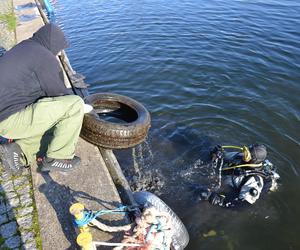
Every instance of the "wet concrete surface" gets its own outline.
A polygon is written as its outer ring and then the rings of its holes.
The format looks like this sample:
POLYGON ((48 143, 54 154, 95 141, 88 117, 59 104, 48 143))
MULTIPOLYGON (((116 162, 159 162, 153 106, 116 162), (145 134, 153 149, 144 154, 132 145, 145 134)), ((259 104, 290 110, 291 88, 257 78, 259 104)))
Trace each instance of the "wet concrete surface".
MULTIPOLYGON (((72 216, 69 213, 69 207, 73 204, 79 202, 85 205, 87 209, 93 210, 112 209, 120 206, 121 202, 120 198, 112 180, 106 168, 102 157, 99 152, 98 148, 80 139, 77 148, 76 155, 82 158, 81 166, 77 169, 71 172, 61 173, 62 172, 40 174, 37 170, 37 166, 32 168, 33 183, 37 209, 39 216, 40 227, 43 245, 47 249, 62 249, 76 249, 76 244, 75 240, 77 233, 74 228, 72 216)), ((117 234, 113 235, 94 229, 93 232, 93 239, 101 241, 116 240, 120 240, 121 235, 117 234)), ((112 217, 106 217, 106 222, 110 221, 120 225, 126 224, 126 219, 122 221, 122 216, 114 216, 112 217)))

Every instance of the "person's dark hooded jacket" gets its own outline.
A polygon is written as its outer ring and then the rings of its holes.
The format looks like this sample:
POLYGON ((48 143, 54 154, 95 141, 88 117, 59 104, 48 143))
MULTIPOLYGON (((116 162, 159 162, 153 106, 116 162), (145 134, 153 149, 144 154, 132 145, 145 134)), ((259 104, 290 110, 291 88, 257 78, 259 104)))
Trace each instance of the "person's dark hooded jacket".
POLYGON ((63 33, 60 28, 52 24, 47 24, 41 28, 29 39, 23 41, 4 54, 0 59, 0 122, 17 112, 32 104, 42 97, 53 97, 69 94, 72 92, 65 87, 63 73, 61 68, 56 58, 58 52, 67 47, 67 42, 63 33))

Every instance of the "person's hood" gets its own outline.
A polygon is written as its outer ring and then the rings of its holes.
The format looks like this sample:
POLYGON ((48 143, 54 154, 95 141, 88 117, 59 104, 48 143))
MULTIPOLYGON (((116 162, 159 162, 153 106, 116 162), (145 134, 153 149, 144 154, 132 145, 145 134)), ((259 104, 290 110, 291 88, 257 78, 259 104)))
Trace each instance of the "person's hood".
POLYGON ((62 30, 57 26, 53 24, 47 24, 42 27, 36 32, 33 35, 31 39, 37 42, 49 50, 55 55, 56 55, 62 50, 68 47, 68 43, 66 39, 62 30))

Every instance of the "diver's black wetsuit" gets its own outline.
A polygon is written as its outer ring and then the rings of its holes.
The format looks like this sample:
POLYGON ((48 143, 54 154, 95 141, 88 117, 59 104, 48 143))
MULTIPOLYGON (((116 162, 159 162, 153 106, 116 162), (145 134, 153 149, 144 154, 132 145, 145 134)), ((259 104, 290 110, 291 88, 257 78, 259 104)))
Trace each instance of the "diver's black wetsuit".
POLYGON ((262 162, 256 167, 236 167, 246 164, 243 160, 242 154, 236 153, 231 156, 226 155, 222 150, 214 152, 213 164, 215 169, 219 169, 222 174, 222 179, 224 184, 228 185, 232 188, 230 192, 224 195, 219 193, 218 191, 211 191, 205 195, 207 200, 214 205, 218 205, 222 207, 238 207, 255 203, 262 193, 274 190, 277 186, 277 180, 279 177, 270 161, 266 160, 262 162))

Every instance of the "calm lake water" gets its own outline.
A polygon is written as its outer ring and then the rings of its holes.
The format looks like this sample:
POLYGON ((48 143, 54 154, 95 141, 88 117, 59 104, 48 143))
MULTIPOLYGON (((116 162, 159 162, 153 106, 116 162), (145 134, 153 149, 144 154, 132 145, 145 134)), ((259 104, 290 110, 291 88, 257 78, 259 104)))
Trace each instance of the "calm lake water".
MULTIPOLYGON (((129 96, 143 103, 152 114, 152 126, 147 142, 135 150, 142 176, 153 175, 160 179, 160 184, 155 191, 175 211, 185 224, 190 234, 190 243, 187 249, 232 250, 282 250, 300 249, 300 168, 299 164, 300 146, 300 2, 296 0, 233 0, 229 1, 221 0, 202 1, 198 0, 140 0, 116 1, 92 0, 86 1, 56 0, 55 7, 57 21, 69 38, 71 46, 67 51, 74 69, 86 76, 86 82, 90 84, 90 92, 113 92, 129 96), (256 142, 264 143, 268 148, 269 158, 278 168, 281 179, 280 190, 266 196, 248 209, 235 211, 214 207, 204 202, 196 202, 191 186, 204 181, 198 170, 199 161, 207 159, 208 148, 214 144, 247 145, 256 142), (212 229, 217 235, 210 237, 203 236, 212 229)), ((131 151, 127 151, 124 155, 131 156, 131 151)))

